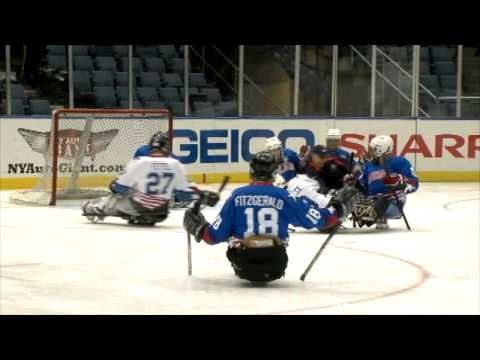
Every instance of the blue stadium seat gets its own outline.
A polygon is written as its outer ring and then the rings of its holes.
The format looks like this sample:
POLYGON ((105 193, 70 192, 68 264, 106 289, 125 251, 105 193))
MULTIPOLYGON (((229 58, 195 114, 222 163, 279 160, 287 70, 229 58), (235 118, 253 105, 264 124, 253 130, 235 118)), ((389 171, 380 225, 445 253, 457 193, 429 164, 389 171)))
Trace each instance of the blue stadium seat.
POLYGON ((141 72, 139 78, 140 76, 141 85, 145 87, 152 87, 159 88, 161 85, 161 80, 158 72, 141 72))
POLYGON ((201 87, 199 88, 205 87, 209 87, 209 85, 206 80, 205 74, 203 73, 190 73, 189 76, 189 86, 196 87, 201 87))
POLYGON ((455 64, 451 61, 436 61, 435 66, 437 74, 441 76, 446 75, 455 75, 457 72, 455 64))
POLYGON ((453 61, 455 56, 456 50, 455 48, 439 47, 432 47, 432 54, 435 61, 453 61))
POLYGON ((238 116, 238 114, 237 103, 233 101, 230 101, 226 102, 221 102, 215 107, 215 111, 218 117, 219 116, 238 116))
POLYGON ((116 99, 115 92, 113 88, 114 87, 104 86, 97 86, 93 88, 94 92, 95 99, 95 103, 97 107, 106 108, 115 108, 117 100, 116 99))
POLYGON ((75 56, 74 55, 73 60, 74 69, 77 70, 93 71, 94 69, 93 63, 92 59, 88 56, 75 56))
POLYGON ((67 54, 67 50, 65 45, 47 45, 46 47, 48 55, 59 55, 66 56, 67 54))
POLYGON ((160 98, 165 101, 170 102, 180 101, 180 97, 177 88, 173 87, 167 87, 163 88, 159 89, 160 98))
POLYGON ((146 101, 158 101, 160 100, 157 93, 155 88, 151 87, 138 87, 137 90, 138 95, 141 100, 145 102, 146 101))
POLYGON ((112 86, 114 85, 114 81, 113 77, 112 72, 108 71, 93 71, 92 74, 93 85, 96 86, 112 86))
POLYGON ((88 45, 76 45, 72 46, 72 51, 74 56, 89 56, 89 50, 90 46, 88 45))
POLYGON ((12 99, 19 99, 23 101, 25 97, 25 95, 24 86, 21 84, 11 84, 11 95, 12 99))
MULTIPOLYGON (((116 92, 117 96, 120 100, 121 101, 128 101, 129 97, 129 88, 126 86, 117 86, 116 88, 116 92)), ((134 88, 133 95, 133 99, 134 101, 138 100, 137 94, 134 88)))
POLYGON ((163 73, 165 72, 165 64, 163 60, 164 59, 156 58, 145 58, 146 71, 150 72, 154 72, 163 73))
POLYGON ((80 95, 89 94, 92 92, 92 87, 91 82, 90 75, 88 71, 74 71, 73 74, 73 78, 74 92, 80 94, 80 95))
POLYGON ((431 75, 431 73, 430 64, 428 62, 424 61, 423 60, 420 64, 420 75, 431 75))
POLYGON ((91 49, 92 53, 98 58, 99 57, 112 57, 116 54, 115 53, 113 46, 93 46, 91 49))
POLYGON ((115 56, 118 58, 128 57, 128 45, 114 45, 113 48, 115 56))
POLYGON ((49 103, 47 100, 39 100, 41 99, 33 100, 34 99, 30 100, 30 110, 32 115, 50 115, 51 111, 49 103))
MULTIPOLYGON (((194 87, 190 87, 189 90, 189 96, 201 95, 199 94, 201 94, 199 89, 194 87)), ((186 88, 182 87, 178 89, 181 91, 180 92, 180 96, 182 100, 184 99, 185 95, 185 89, 186 88)), ((207 100, 207 96, 205 96, 204 99, 207 100)))
POLYGON ((162 101, 146 101, 144 107, 146 109, 162 109, 166 108, 166 103, 162 101))
POLYGON ((193 110, 196 111, 206 108, 208 108, 212 107, 212 104, 210 102, 206 101, 201 102, 199 101, 195 101, 197 102, 193 102, 193 110))
POLYGON ((96 65, 99 70, 109 71, 116 72, 117 70, 117 64, 114 58, 112 57, 106 57, 100 56, 95 59, 96 65))
POLYGON ((423 46, 421 46, 420 51, 420 60, 423 61, 430 62, 430 51, 429 47, 423 46))
MULTIPOLYGON (((170 61, 170 65, 172 72, 178 73, 183 79, 185 67, 184 59, 182 58, 172 58, 170 61)), ((191 72, 191 66, 189 62, 189 72, 191 72)))
POLYGON ((216 116, 215 110, 213 106, 208 106, 194 111, 194 116, 201 117, 212 117, 216 116))
POLYGON ((173 114, 177 116, 185 116, 185 104, 182 100, 181 102, 171 102, 170 101, 169 106, 173 114))
POLYGON ((170 87, 183 87, 183 82, 179 74, 175 73, 164 73, 163 76, 163 82, 165 86, 170 87))
POLYGON ((439 89, 439 81, 437 76, 435 75, 425 75, 420 77, 420 83, 421 83, 431 91, 434 93, 438 91, 439 89))
POLYGON ((221 102, 221 95, 219 89, 215 88, 203 88, 201 91, 202 94, 206 94, 207 96, 207 100, 215 105, 221 102))
MULTIPOLYGON (((133 73, 139 73, 143 71, 142 63, 141 62, 140 58, 136 57, 133 57, 132 60, 133 73)), ((123 57, 121 60, 122 71, 127 71, 128 73, 128 68, 129 64, 128 61, 128 57, 123 57)))
POLYGON ((67 63, 66 56, 62 55, 49 55, 51 54, 47 55, 47 63, 50 68, 60 69, 65 70, 67 67, 67 63))
POLYGON ((129 84, 129 77, 128 72, 118 72, 115 74, 115 78, 117 85, 126 86, 130 85, 129 84))
MULTIPOLYGON (((11 100, 12 110, 12 115, 25 115, 25 108, 22 100, 18 99, 13 99, 11 100)), ((2 100, 2 104, 1 108, 2 108, 4 113, 6 114, 7 112, 7 107, 6 100, 2 100)))
POLYGON ((167 59, 169 59, 168 60, 172 58, 177 57, 177 53, 176 49, 174 45, 159 45, 158 48, 158 52, 162 58, 167 59))
POLYGON ((441 76, 440 77, 440 81, 442 89, 443 90, 455 90, 457 86, 457 79, 456 75, 443 75, 441 76))
POLYGON ((154 58, 158 57, 158 52, 156 47, 152 46, 136 46, 135 48, 135 52, 136 56, 143 58, 154 58))

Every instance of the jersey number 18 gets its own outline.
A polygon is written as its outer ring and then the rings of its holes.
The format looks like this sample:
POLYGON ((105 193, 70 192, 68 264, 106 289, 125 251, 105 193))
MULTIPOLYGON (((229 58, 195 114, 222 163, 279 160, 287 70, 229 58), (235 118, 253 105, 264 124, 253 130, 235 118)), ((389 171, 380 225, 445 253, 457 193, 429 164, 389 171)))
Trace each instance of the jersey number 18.
MULTIPOLYGON (((266 234, 276 236, 278 235, 278 211, 274 208, 262 208, 257 212, 257 216, 258 234, 266 234)), ((246 208, 244 212, 247 218, 247 229, 244 235, 244 238, 254 234, 254 208, 246 208)))

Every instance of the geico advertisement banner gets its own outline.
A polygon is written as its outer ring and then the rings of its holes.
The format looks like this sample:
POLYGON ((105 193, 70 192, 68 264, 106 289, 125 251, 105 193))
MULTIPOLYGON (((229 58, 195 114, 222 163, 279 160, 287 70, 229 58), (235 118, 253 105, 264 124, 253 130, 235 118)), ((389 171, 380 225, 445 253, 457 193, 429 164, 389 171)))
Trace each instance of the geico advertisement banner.
MULTIPOLYGON (((180 157, 190 173, 248 172, 248 162, 253 154, 261 149, 267 137, 278 136, 285 146, 297 151, 302 144, 314 145, 325 142, 325 135, 332 122, 328 119, 247 119, 174 119, 174 153, 180 157)), ((335 119, 335 127, 342 129, 342 144, 345 149, 360 152, 364 151, 370 139, 379 134, 388 134, 395 140, 395 153, 405 155, 415 165, 417 171, 479 171, 480 141, 480 122, 464 120, 424 120, 360 119, 335 119)), ((92 133, 86 148, 82 171, 108 175, 118 173, 132 156, 137 147, 147 142, 154 128, 135 119, 137 126, 113 119, 100 119, 95 122, 103 125, 92 128, 92 133), (142 131, 131 131, 136 128, 142 131)), ((50 119, 14 118, 0 119, 1 139, 1 177, 26 177, 39 172, 44 164, 45 143, 50 126, 50 119)), ((83 126, 81 122, 63 127, 59 139, 59 155, 62 173, 71 171, 68 161, 76 156, 83 126)))

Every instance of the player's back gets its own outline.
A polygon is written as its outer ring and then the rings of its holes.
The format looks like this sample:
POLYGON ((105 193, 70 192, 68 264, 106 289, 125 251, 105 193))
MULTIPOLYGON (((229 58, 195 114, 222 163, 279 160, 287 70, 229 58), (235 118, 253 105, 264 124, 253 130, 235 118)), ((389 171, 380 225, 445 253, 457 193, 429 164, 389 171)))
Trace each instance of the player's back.
POLYGON ((234 209, 234 215, 235 220, 233 232, 235 236, 242 238, 255 234, 277 236, 282 239, 288 238, 288 226, 291 216, 287 204, 288 193, 286 190, 269 185, 248 185, 239 188, 232 193, 232 198, 234 209))
POLYGON ((187 186, 185 172, 182 164, 177 160, 171 157, 155 156, 143 156, 131 160, 127 165, 124 173, 118 178, 117 182, 125 186, 131 187, 147 195, 154 195, 161 198, 170 199, 174 190, 184 190, 189 191, 187 186))

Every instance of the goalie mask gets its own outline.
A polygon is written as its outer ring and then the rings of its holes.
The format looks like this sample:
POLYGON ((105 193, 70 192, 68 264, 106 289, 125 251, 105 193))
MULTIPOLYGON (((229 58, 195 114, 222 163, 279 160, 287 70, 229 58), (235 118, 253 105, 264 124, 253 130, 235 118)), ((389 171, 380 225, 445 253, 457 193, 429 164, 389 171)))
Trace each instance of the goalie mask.
POLYGON ((280 161, 282 156, 283 147, 281 141, 276 137, 270 137, 272 138, 267 138, 263 151, 264 152, 268 152, 270 153, 275 157, 276 161, 280 161))
POLYGON ((169 138, 167 133, 159 131, 152 136, 149 144, 152 149, 152 151, 158 151, 164 153, 169 153, 169 138))
POLYGON ((379 158, 387 156, 391 154, 393 149, 393 141, 391 137, 387 135, 380 135, 375 137, 370 141, 369 146, 369 152, 371 156, 375 159, 379 159, 379 158))
POLYGON ((252 179, 262 181, 272 181, 274 177, 277 167, 277 163, 274 157, 270 152, 263 151, 254 155, 250 163, 250 175, 252 179))

